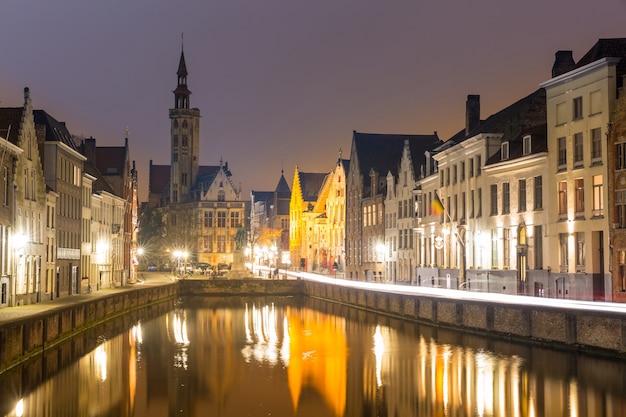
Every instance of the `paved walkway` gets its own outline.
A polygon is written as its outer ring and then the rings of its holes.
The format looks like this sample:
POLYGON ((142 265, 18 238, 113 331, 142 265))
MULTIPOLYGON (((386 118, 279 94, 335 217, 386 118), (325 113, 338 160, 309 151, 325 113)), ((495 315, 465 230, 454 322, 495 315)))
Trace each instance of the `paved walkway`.
POLYGON ((29 316, 33 316, 43 312, 55 309, 61 306, 69 306, 79 304, 87 300, 105 296, 114 293, 128 291, 139 286, 158 286, 168 284, 176 280, 171 274, 158 272, 140 272, 138 275, 138 282, 134 284, 129 284, 124 287, 102 289, 88 294, 83 294, 71 296, 66 296, 55 299, 33 304, 11 307, 0 308, 0 326, 19 319, 29 316))

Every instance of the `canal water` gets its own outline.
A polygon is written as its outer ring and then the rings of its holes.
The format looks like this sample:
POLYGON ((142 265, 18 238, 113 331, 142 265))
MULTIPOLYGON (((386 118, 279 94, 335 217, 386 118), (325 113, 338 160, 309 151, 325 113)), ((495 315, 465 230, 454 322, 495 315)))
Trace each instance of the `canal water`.
POLYGON ((136 319, 94 329, 18 369, 0 375, 0 416, 127 416, 144 417, 205 416, 309 416, 314 417, 365 416, 424 417, 443 416, 555 417, 560 416, 626 416, 626 361, 585 356, 533 346, 509 343, 399 320, 309 298, 289 297, 242 298, 195 297, 174 302, 162 311, 136 314, 136 319))

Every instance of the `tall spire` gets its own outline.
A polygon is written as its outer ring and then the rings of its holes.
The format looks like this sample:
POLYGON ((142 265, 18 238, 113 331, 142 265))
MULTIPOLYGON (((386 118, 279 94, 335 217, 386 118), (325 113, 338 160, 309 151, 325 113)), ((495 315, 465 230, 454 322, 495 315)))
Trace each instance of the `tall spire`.
POLYGON ((177 72, 178 80, 178 85, 175 91, 174 89, 175 99, 175 109, 189 109, 191 91, 187 87, 187 76, 188 74, 185 61, 184 52, 181 44, 181 53, 177 72))

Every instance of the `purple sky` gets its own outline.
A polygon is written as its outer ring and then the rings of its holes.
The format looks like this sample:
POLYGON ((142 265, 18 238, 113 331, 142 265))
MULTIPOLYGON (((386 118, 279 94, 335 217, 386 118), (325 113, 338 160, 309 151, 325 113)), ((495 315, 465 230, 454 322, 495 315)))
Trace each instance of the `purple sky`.
POLYGON ((72 134, 96 137, 98 146, 122 146, 126 127, 130 132, 131 157, 138 163, 141 202, 147 199, 148 162, 169 164, 169 108, 173 107, 182 31, 192 106, 201 109, 201 165, 217 165, 221 157, 229 163, 235 184, 242 184, 246 200, 250 190, 274 190, 283 167, 290 184, 296 164, 305 172, 328 172, 333 168, 340 147, 348 158, 353 130, 372 133, 402 133, 429 134, 436 130, 444 141, 463 127, 466 94, 480 94, 482 119, 535 90, 549 77, 556 50, 573 50, 576 61, 600 38, 626 37, 626 0, 477 0, 224 0, 113 0, 103 1, 67 0, 2 0, 2 22, 0 26, 0 107, 22 106, 24 86, 30 87, 34 107, 45 110, 67 125, 72 134))

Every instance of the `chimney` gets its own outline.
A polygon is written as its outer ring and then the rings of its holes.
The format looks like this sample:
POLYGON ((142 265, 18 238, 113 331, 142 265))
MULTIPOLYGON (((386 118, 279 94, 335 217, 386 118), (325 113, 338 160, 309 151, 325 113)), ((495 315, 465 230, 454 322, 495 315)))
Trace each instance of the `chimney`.
POLYGON ((557 51, 555 55, 555 60, 552 69, 552 76, 553 78, 568 72, 575 68, 575 63, 573 58, 573 54, 571 50, 567 51, 561 50, 563 51, 557 51))
POLYGON ((95 165, 96 161, 96 139, 92 137, 88 138, 83 139, 83 154, 87 159, 89 161, 93 164, 95 165))
POLYGON ((468 136, 474 129, 480 125, 480 95, 468 95, 466 103, 466 127, 465 132, 468 136))

